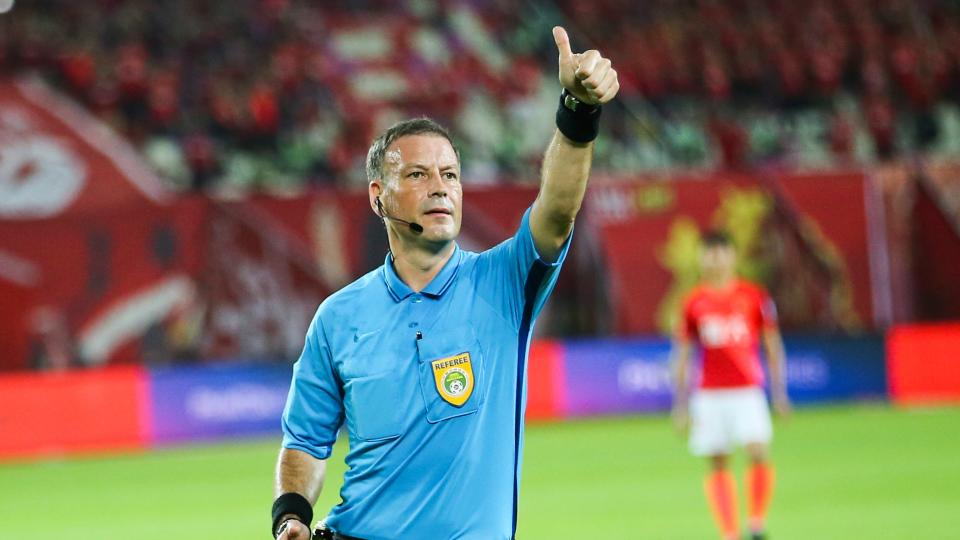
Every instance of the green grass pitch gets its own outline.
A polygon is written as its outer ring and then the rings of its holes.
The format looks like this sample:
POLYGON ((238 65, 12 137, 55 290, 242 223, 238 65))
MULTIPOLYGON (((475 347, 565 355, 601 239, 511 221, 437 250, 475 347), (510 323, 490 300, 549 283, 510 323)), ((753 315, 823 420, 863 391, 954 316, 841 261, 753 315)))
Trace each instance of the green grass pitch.
MULTIPOLYGON (((787 423, 778 422, 773 454, 777 467, 777 486, 769 522, 772 539, 867 539, 960 538, 960 408, 901 409, 880 405, 801 409, 787 423)), ((279 442, 263 440, 54 461, 0 464, 0 538, 114 540, 267 539, 273 463, 279 442)), ((600 419, 528 426, 518 537, 523 540, 588 538, 611 539, 715 539, 701 489, 704 463, 688 455, 665 416, 600 419)), ((331 460, 327 486, 316 508, 320 515, 336 501, 344 447, 340 446, 331 460)), ((742 477, 743 458, 736 460, 738 477, 742 477)))

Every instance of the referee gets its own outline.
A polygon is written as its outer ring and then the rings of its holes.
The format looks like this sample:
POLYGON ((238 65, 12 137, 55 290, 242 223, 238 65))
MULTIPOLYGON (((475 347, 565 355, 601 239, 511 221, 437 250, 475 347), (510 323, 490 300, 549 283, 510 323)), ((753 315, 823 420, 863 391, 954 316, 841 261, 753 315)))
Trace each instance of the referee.
POLYGON ((481 254, 461 250, 456 243, 463 215, 460 156, 446 130, 428 118, 396 123, 372 143, 367 160, 370 207, 385 223, 390 249, 383 265, 323 301, 307 331, 303 353, 294 368, 292 385, 282 420, 284 435, 276 469, 272 533, 282 540, 309 540, 314 506, 324 481, 325 465, 340 429, 345 423, 350 444, 340 503, 332 509, 315 535, 321 539, 503 540, 515 537, 522 456, 527 356, 533 324, 553 287, 570 244, 574 220, 581 205, 587 183, 602 104, 612 100, 620 88, 615 71, 596 49, 574 55, 563 27, 552 30, 559 53, 559 78, 563 88, 556 116, 557 129, 544 155, 540 192, 512 237, 481 254))

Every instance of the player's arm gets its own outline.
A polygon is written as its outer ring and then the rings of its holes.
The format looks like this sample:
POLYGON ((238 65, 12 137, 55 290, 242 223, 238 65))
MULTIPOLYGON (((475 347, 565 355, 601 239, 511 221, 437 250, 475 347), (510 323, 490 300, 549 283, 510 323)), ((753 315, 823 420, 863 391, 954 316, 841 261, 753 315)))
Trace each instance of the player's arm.
MULTIPOLYGON (((277 461, 274 488, 275 500, 280 501, 283 496, 290 512, 279 512, 275 519, 276 529, 285 529, 277 538, 281 540, 311 540, 310 522, 311 518, 303 515, 304 510, 296 505, 302 505, 304 500, 312 509, 320 493, 325 477, 326 461, 318 459, 303 451, 282 447, 277 461), (288 494, 298 494, 302 499, 288 494), (287 521, 285 528, 281 525, 287 521)), ((308 516, 313 516, 311 510, 308 516)))
POLYGON ((671 362, 674 390, 674 397, 672 409, 672 415, 675 426, 679 432, 684 433, 688 427, 689 421, 688 403, 689 399, 689 368, 692 351, 692 344, 689 338, 685 336, 676 336, 673 342, 671 352, 671 362))
POLYGON ((557 116, 565 115, 564 131, 556 130, 544 156, 540 191, 530 213, 530 225, 535 245, 541 257, 549 261, 555 260, 572 230, 574 221, 583 201, 591 165, 593 146, 589 125, 595 126, 599 113, 597 107, 612 100, 620 89, 617 75, 609 60, 593 49, 576 55, 572 52, 566 30, 556 26, 553 31, 559 54, 559 77, 562 87, 581 103, 570 105, 579 111, 561 110, 557 116), (590 139, 590 142, 577 142, 563 133, 565 132, 577 139, 590 139))
POLYGON ((762 338, 769 369, 770 377, 771 395, 775 412, 781 415, 789 415, 790 407, 786 386, 785 350, 781 335, 777 326, 773 325, 763 329, 762 338))
POLYGON ((326 462, 344 419, 342 385, 335 369, 324 327, 322 315, 327 308, 325 303, 319 309, 306 334, 303 352, 293 368, 292 382, 281 422, 284 435, 275 470, 274 492, 275 498, 272 510, 272 531, 280 540, 310 540, 310 526, 313 520, 313 507, 321 490, 325 476, 326 462))

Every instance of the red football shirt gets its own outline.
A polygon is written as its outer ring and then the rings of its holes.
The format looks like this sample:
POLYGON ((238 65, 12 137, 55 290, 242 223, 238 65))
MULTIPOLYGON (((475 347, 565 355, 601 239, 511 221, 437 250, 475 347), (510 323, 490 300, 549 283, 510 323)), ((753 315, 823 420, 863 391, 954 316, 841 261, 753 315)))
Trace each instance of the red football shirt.
POLYGON ((678 337, 697 340, 704 351, 699 387, 704 388, 722 388, 763 385, 764 377, 759 355, 759 343, 761 330, 776 327, 776 310, 768 294, 760 287, 742 280, 736 280, 727 288, 717 289, 702 285, 698 286, 687 296, 683 310, 683 319, 678 329, 678 337))

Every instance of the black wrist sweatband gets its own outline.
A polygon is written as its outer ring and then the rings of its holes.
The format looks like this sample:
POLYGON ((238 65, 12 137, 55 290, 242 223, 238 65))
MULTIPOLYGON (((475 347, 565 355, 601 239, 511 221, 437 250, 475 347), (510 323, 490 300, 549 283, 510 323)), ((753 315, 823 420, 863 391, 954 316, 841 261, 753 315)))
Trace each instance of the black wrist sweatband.
POLYGON ((586 104, 577 99, 565 89, 561 94, 556 116, 556 125, 560 132, 569 139, 577 143, 588 143, 596 139, 599 131, 599 123, 601 112, 601 106, 586 104))
POLYGON ((275 537, 277 529, 280 525, 285 515, 292 515, 309 527, 313 519, 313 510, 312 506, 307 499, 298 493, 292 492, 281 494, 274 502, 272 508, 272 524, 271 535, 275 537))

